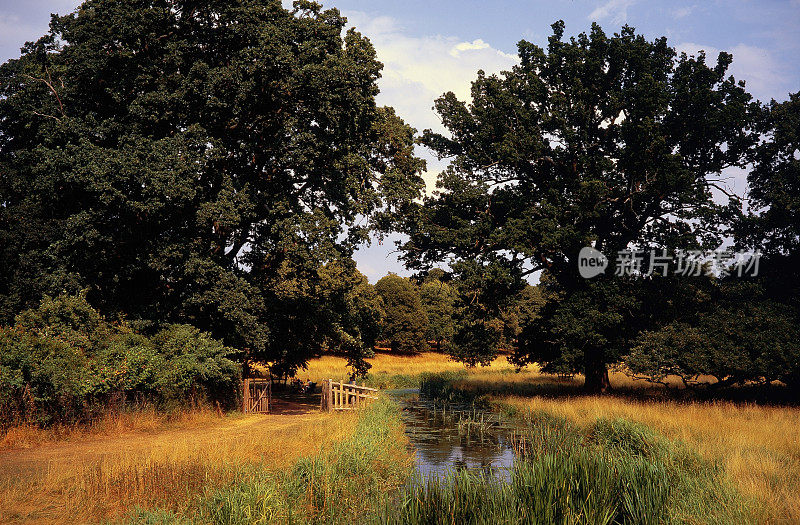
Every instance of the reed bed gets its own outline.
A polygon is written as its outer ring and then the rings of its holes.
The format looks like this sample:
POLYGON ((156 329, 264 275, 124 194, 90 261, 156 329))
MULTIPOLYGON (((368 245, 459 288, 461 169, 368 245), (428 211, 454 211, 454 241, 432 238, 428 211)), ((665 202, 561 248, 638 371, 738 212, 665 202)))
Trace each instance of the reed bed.
POLYGON ((670 438, 687 443, 703 458, 721 464, 726 478, 743 494, 757 501, 756 514, 760 521, 769 522, 800 523, 800 409, 793 407, 776 407, 718 401, 712 402, 678 402, 662 400, 641 401, 615 397, 588 396, 560 398, 512 396, 497 396, 493 401, 523 412, 544 412, 565 418, 586 427, 603 418, 619 418, 640 423, 657 430, 670 438))
POLYGON ((382 517, 382 522, 394 524, 586 524, 743 523, 752 522, 747 505, 720 476, 719 469, 701 459, 696 453, 666 439, 647 427, 623 420, 600 420, 590 429, 581 429, 567 421, 544 414, 526 418, 526 427, 517 440, 517 458, 508 482, 468 471, 454 471, 444 479, 416 479, 403 493, 399 501, 387 506, 382 517))
POLYGON ((518 373, 488 370, 454 376, 447 373, 430 376, 422 387, 432 390, 432 395, 455 401, 477 401, 492 404, 507 412, 519 414, 545 413, 568 420, 587 429, 601 419, 619 419, 642 424, 677 442, 684 443, 710 464, 719 464, 726 480, 744 497, 754 502, 750 507, 752 514, 759 522, 800 523, 800 408, 793 406, 774 406, 717 400, 707 401, 670 398, 662 387, 652 387, 618 373, 612 374, 612 383, 618 392, 614 395, 598 396, 583 395, 578 378, 560 379, 529 371, 518 373))

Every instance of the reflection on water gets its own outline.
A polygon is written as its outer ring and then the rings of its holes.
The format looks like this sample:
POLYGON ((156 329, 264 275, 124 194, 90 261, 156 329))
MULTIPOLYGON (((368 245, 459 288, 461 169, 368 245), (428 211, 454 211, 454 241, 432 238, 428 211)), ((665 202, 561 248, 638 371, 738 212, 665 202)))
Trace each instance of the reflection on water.
POLYGON ((415 454, 417 469, 426 478, 432 476, 440 478, 453 469, 473 469, 505 479, 509 479, 509 470, 513 463, 514 453, 511 444, 512 427, 506 425, 498 414, 471 407, 436 404, 415 394, 415 390, 394 391, 396 399, 402 408, 402 415, 406 430, 415 454))

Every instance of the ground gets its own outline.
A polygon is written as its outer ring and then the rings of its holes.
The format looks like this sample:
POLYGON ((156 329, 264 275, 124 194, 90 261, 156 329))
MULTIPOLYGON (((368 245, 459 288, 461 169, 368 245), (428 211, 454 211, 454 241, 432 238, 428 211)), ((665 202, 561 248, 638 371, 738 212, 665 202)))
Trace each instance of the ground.
POLYGON ((313 454, 326 442, 341 438, 348 429, 345 421, 332 415, 319 413, 313 406, 276 400, 274 413, 269 415, 234 415, 220 418, 212 411, 192 415, 156 428, 128 431, 113 435, 87 435, 25 448, 12 448, 0 451, 0 523, 73 523, 98 517, 115 517, 130 504, 170 503, 174 497, 185 497, 184 490, 198 484, 223 484, 230 475, 230 467, 234 465, 264 463, 275 469, 287 465, 299 457, 313 454))
MULTIPOLYGON (((0 436, 0 523, 89 522, 120 518, 136 507, 181 510, 191 500, 235 483, 240 473, 254 467, 271 471, 285 470, 300 458, 316 455, 325 447, 351 438, 355 432, 357 415, 320 413, 315 404, 289 404, 276 399, 274 415, 218 414, 216 410, 194 410, 168 418, 154 412, 115 415, 88 430, 76 428, 44 432, 20 427, 0 436)), ((383 387, 413 386, 424 372, 444 372, 451 375, 457 388, 477 393, 499 408, 553 414, 587 426, 601 418, 622 418, 644 424, 673 440, 681 441, 723 468, 726 477, 741 494, 758 502, 754 509, 756 521, 800 523, 800 409, 794 406, 764 406, 751 403, 674 399, 618 372, 611 375, 617 393, 612 396, 588 396, 581 393, 580 378, 558 379, 532 368, 518 372, 501 357, 489 367, 468 369, 440 354, 431 353, 418 356, 379 355, 371 361, 373 365, 368 383, 383 387)), ((341 379, 348 375, 344 359, 328 356, 313 361, 298 377, 315 381, 326 378, 341 379)))

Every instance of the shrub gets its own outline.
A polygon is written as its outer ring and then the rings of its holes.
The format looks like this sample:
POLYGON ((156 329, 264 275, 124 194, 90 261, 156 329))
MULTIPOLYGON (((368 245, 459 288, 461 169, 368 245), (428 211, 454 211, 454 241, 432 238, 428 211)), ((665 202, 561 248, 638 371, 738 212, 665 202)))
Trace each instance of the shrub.
POLYGON ((230 397, 226 395, 236 390, 240 373, 240 366, 230 358, 234 351, 208 335, 189 325, 171 325, 160 332, 153 338, 153 342, 163 356, 165 363, 157 377, 156 383, 163 397, 171 400, 189 397, 195 402, 199 397, 207 397, 212 400, 231 401, 230 397))
POLYGON ((85 359, 79 348, 57 338, 29 332, 15 327, 0 330, 0 408, 5 419, 26 419, 32 422, 44 424, 57 420, 68 420, 77 417, 81 411, 82 400, 93 388, 93 382, 89 377, 85 359))
POLYGON ((0 329, 0 424, 23 421, 45 425, 57 422, 70 422, 90 419, 111 405, 129 401, 159 403, 218 401, 228 404, 236 403, 240 373, 239 365, 229 358, 233 350, 190 325, 170 325, 152 337, 135 333, 125 323, 111 324, 89 305, 84 295, 46 298, 38 308, 21 313, 13 327, 0 329))

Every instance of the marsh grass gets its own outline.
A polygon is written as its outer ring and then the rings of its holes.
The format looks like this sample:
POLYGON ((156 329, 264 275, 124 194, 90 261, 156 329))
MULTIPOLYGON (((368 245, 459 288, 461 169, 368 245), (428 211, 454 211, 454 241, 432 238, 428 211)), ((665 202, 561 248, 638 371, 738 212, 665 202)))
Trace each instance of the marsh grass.
POLYGON ((525 416, 524 428, 515 439, 517 457, 508 482, 473 471, 454 471, 444 478, 415 479, 405 490, 399 500, 385 508, 381 520, 393 524, 528 524, 582 524, 747 523, 752 521, 747 507, 720 475, 719 470, 679 443, 674 443, 645 426, 623 420, 600 420, 590 429, 582 429, 567 420, 543 412, 525 416))
MULTIPOLYGON (((711 471, 728 486, 733 488, 747 501, 748 513, 759 522, 800 523, 800 408, 793 406, 773 406, 720 400, 674 399, 664 394, 663 389, 653 389, 633 380, 617 380, 615 395, 599 396, 584 395, 570 380, 560 380, 546 376, 509 373, 498 371, 477 371, 461 377, 434 374, 423 381, 423 389, 431 395, 459 401, 492 406, 509 417, 528 418, 545 414, 584 429, 593 429, 599 420, 612 421, 624 420, 658 432, 672 442, 680 442, 704 461, 703 472, 711 471)), ((686 479, 687 484, 700 481, 703 476, 686 479)))
POLYGON ((718 466, 722 477, 747 498, 753 500, 752 510, 759 522, 800 523, 800 408, 765 406, 718 401, 714 402, 641 401, 617 397, 599 397, 591 396, 555 398, 512 396, 496 396, 491 401, 504 407, 507 412, 522 414, 545 412, 564 419, 584 428, 589 428, 598 420, 627 420, 657 431, 671 440, 681 442, 709 463, 718 466))

